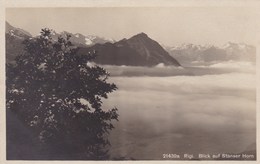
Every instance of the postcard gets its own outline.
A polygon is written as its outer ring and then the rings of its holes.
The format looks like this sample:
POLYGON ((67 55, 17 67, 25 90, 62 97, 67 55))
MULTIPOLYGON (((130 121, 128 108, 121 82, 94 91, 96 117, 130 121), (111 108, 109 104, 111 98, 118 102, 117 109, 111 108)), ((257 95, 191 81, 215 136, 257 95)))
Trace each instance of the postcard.
POLYGON ((183 163, 190 162, 248 162, 257 163, 258 155, 257 142, 259 137, 257 133, 258 107, 257 87, 259 80, 257 66, 257 49, 259 42, 258 17, 259 3, 255 1, 224 1, 220 4, 215 1, 201 1, 197 3, 190 1, 153 1, 149 3, 145 1, 102 1, 98 2, 90 1, 61 2, 27 1, 15 3, 5 1, 3 8, 2 22, 3 31, 1 55, 2 63, 2 111, 3 124, 1 132, 3 146, 1 155, 4 163, 27 162, 90 162, 102 161, 111 162, 119 161, 124 162, 162 162, 166 161, 183 163))

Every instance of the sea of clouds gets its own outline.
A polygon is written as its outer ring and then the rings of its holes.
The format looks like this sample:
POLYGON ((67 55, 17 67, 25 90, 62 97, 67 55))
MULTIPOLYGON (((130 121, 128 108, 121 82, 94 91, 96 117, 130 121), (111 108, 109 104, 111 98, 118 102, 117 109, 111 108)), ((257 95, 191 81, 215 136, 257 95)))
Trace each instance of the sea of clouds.
POLYGON ((109 80, 118 86, 118 90, 110 94, 108 99, 104 101, 103 107, 108 109, 116 106, 119 110, 119 122, 115 122, 115 128, 110 135, 110 141, 112 146, 110 152, 112 157, 125 157, 139 159, 161 159, 163 153, 191 153, 195 154, 200 153, 239 153, 248 150, 255 150, 256 135, 256 84, 255 69, 254 65, 243 63, 228 62, 226 63, 220 63, 208 66, 192 68, 178 68, 162 66, 150 68, 121 66, 105 66, 112 76, 109 80))
POLYGON ((231 73, 235 72, 244 73, 250 73, 255 72, 255 65, 250 62, 246 62, 229 61, 225 62, 220 62, 222 63, 216 62, 209 63, 206 65, 204 65, 185 67, 165 66, 165 65, 161 63, 154 67, 129 66, 119 66, 105 65, 101 66, 103 67, 109 72, 111 76, 129 76, 127 77, 136 76, 154 76, 158 77, 169 76, 192 76, 201 75, 216 74, 231 73))

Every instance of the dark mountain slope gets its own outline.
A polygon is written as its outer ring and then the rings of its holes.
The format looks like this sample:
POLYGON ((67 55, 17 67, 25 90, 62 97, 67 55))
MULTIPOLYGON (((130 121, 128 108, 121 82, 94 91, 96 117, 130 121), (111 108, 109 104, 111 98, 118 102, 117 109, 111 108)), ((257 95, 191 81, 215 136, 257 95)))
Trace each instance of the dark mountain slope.
POLYGON ((22 53, 23 49, 24 49, 24 45, 21 43, 26 39, 28 39, 32 37, 32 35, 28 32, 19 28, 16 28, 12 26, 7 22, 6 23, 5 39, 6 43, 6 61, 7 63, 11 63, 14 62, 15 57, 21 53, 22 53))

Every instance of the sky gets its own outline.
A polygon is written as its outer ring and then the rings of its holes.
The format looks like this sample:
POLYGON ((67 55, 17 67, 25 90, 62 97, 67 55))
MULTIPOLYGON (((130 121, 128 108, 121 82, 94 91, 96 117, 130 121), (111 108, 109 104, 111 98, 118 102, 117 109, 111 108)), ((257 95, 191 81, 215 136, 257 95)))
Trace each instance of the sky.
POLYGON ((169 46, 179 45, 185 43, 222 45, 229 42, 245 43, 255 45, 256 41, 255 32, 256 34, 256 22, 257 18, 254 9, 247 7, 98 7, 91 7, 87 8, 6 8, 6 20, 12 25, 23 29, 29 32, 33 35, 37 35, 41 29, 47 27, 52 29, 57 32, 66 31, 73 33, 81 33, 85 35, 97 35, 101 37, 110 38, 117 40, 125 38, 129 38, 134 35, 143 32, 147 34, 151 38, 157 41, 161 44, 169 46))

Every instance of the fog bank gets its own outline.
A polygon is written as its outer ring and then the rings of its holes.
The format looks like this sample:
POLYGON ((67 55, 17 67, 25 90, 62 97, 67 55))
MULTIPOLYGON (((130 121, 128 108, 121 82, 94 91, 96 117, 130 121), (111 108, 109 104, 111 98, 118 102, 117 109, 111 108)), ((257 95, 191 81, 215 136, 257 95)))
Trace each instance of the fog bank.
MULTIPOLYGON (((116 83, 119 89, 111 94, 109 98, 104 101, 104 108, 110 108, 116 106, 119 110, 119 122, 116 123, 116 127, 110 135, 110 139, 112 147, 110 152, 112 157, 124 157, 138 159, 162 159, 162 153, 239 153, 249 149, 254 149, 256 137, 256 91, 255 93, 256 84, 255 73, 239 73, 239 71, 222 73, 220 74, 213 71, 208 74, 189 76, 165 76, 161 77, 155 76, 115 76, 110 78, 110 81, 116 83), (253 147, 248 148, 251 144, 253 147)), ((163 69, 167 72, 169 68, 144 68, 156 70, 161 73, 163 69)), ((137 75, 140 69, 130 67, 123 69, 135 70, 137 75)), ((178 71, 184 68, 177 68, 178 71)))

